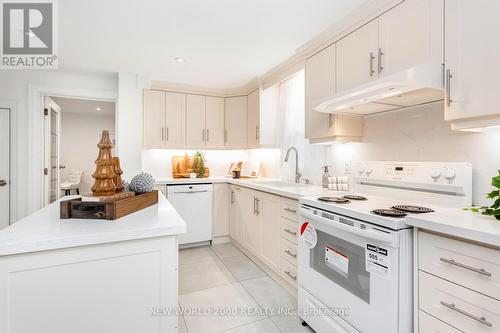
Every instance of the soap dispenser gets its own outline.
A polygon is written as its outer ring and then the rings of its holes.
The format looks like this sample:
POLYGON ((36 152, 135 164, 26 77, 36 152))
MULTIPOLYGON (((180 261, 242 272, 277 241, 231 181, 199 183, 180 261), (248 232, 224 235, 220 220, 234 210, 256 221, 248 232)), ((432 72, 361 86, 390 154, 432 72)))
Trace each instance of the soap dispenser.
POLYGON ((323 166, 322 168, 324 172, 323 171, 322 180, 322 187, 324 188, 328 188, 329 180, 330 175, 329 172, 328 166, 323 166))

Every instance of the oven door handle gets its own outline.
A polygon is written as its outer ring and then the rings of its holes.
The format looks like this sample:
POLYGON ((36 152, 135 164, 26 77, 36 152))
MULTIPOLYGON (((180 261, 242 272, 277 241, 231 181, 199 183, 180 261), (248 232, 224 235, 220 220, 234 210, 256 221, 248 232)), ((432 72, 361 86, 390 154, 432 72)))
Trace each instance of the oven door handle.
POLYGON ((325 226, 333 227, 337 229, 341 230, 366 238, 376 240, 381 242, 390 244, 394 244, 394 239, 391 234, 384 234, 368 230, 361 229, 347 225, 343 223, 333 220, 322 217, 309 212, 305 209, 301 209, 301 214, 305 217, 309 218, 315 222, 318 222, 325 226))

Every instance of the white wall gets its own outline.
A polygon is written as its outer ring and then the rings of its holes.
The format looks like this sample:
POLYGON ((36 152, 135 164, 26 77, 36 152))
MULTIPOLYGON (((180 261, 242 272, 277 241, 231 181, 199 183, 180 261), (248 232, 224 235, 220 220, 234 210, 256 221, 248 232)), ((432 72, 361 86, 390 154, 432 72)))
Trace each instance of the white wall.
POLYGON ((344 161, 377 160, 425 161, 456 161, 473 163, 473 203, 477 205, 490 204, 489 200, 485 199, 485 194, 491 190, 491 177, 495 176, 500 168, 500 155, 499 151, 500 131, 495 129, 485 133, 475 133, 451 131, 450 126, 444 119, 442 102, 429 105, 411 108, 367 117, 365 121, 365 130, 363 143, 338 144, 330 147, 328 153, 328 163, 334 164, 336 173, 343 173, 344 161))
MULTIPOLYGON (((25 216, 29 213, 28 204, 28 195, 35 187, 39 192, 41 190, 29 182, 29 174, 30 168, 33 168, 33 157, 30 153, 29 146, 30 132, 28 126, 28 121, 32 115, 28 111, 28 88, 29 84, 47 85, 57 86, 72 87, 78 89, 96 89, 114 92, 117 92, 117 82, 115 74, 89 74, 73 73, 58 71, 42 70, 38 71, 22 70, 13 70, 7 71, 5 70, 0 73, 0 100, 14 102, 15 108, 13 115, 13 127, 12 131, 13 139, 13 153, 15 157, 12 183, 13 198, 16 202, 13 214, 14 218, 18 219, 25 216)), ((36 205, 30 208, 31 211, 38 209, 36 205)))
POLYGON ((69 170, 83 170, 82 182, 80 188, 80 193, 89 193, 94 182, 92 174, 95 170, 95 164, 93 163, 97 158, 99 151, 97 145, 101 136, 102 130, 109 130, 111 134, 115 132, 115 117, 111 116, 91 114, 93 115, 67 113, 63 108, 61 113, 60 160, 61 165, 66 165, 65 169, 61 170, 61 179, 63 182, 69 170))

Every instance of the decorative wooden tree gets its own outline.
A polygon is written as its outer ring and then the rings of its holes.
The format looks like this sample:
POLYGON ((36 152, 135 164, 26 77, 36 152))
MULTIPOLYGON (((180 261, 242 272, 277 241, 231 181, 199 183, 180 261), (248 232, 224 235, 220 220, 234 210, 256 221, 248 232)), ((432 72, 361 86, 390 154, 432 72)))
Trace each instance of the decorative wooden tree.
POLYGON ((114 164, 114 168, 113 170, 115 175, 114 178, 114 182, 116 186, 116 193, 119 193, 124 191, 124 187, 122 181, 121 176, 123 173, 122 169, 121 169, 119 157, 113 157, 114 164))
POLYGON ((113 146, 109 136, 109 131, 103 130, 100 142, 97 146, 99 147, 99 154, 97 160, 95 161, 96 169, 92 176, 95 180, 94 184, 92 187, 92 192, 94 196, 107 196, 114 195, 116 191, 116 186, 114 182, 115 173, 114 172, 114 161, 111 152, 113 146))

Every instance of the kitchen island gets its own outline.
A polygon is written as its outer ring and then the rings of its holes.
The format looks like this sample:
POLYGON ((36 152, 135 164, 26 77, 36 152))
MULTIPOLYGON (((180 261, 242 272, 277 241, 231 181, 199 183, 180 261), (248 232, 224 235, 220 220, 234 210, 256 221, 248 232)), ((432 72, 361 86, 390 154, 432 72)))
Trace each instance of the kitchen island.
POLYGON ((58 201, 21 220, 0 232, 0 333, 49 332, 53 333, 104 332, 177 332, 177 315, 158 315, 157 308, 166 310, 175 309, 178 304, 178 252, 177 235, 186 232, 186 224, 165 197, 160 192, 157 204, 114 221, 98 220, 60 220, 58 201))

